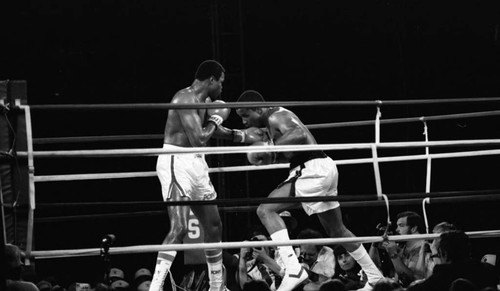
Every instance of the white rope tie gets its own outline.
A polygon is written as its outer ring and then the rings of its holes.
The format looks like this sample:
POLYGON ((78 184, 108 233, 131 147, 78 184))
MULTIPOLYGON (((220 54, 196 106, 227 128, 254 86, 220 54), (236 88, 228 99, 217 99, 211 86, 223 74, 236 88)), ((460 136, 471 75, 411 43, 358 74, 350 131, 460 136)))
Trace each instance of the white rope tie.
POLYGON ((375 122, 375 143, 380 143, 380 123, 381 113, 380 106, 382 105, 382 101, 378 100, 377 101, 377 110, 375 122))
POLYGON ((429 226, 427 214, 426 209, 426 204, 429 204, 430 202, 430 198, 428 197, 424 199, 423 198, 422 205, 423 213, 425 225, 427 235, 428 233, 429 235, 429 226))
MULTIPOLYGON (((429 147, 427 145, 425 148, 425 154, 427 158, 426 178, 426 185, 425 189, 426 193, 430 193, 431 181, 431 163, 432 159, 430 153, 429 147)), ((428 126, 423 116, 421 119, 423 123, 424 127, 424 131, 423 133, 425 140, 426 143, 430 142, 429 141, 429 139, 428 126)))

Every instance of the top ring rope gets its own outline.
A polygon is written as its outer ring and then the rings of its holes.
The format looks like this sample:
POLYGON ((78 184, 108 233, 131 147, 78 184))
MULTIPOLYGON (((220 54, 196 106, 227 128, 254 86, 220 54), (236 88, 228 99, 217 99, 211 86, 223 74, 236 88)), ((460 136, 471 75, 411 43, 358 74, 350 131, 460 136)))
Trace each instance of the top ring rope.
MULTIPOLYGON (((258 241, 236 242, 207 243, 185 244, 153 245, 118 247, 110 248, 109 253, 114 255, 119 254, 131 254, 174 250, 179 251, 214 248, 231 249, 258 247, 268 247, 290 245, 327 245, 345 243, 362 243, 381 242, 385 240, 394 241, 425 240, 438 238, 441 234, 415 234, 411 235, 397 235, 385 237, 379 236, 356 237, 340 238, 306 239, 295 239, 287 241, 258 241)), ((39 258, 79 256, 93 256, 100 255, 100 248, 94 248, 92 249, 35 251, 31 253, 32 257, 39 258)), ((490 230, 488 231, 477 231, 465 232, 471 238, 481 238, 500 237, 500 230, 490 230)))
MULTIPOLYGON (((383 101, 379 100, 369 101, 292 101, 270 102, 229 102, 225 103, 181 104, 157 103, 141 103, 119 104, 66 104, 44 105, 31 105, 31 110, 118 110, 122 109, 131 110, 171 109, 189 109, 212 108, 243 108, 266 107, 282 106, 293 107, 300 106, 304 107, 317 106, 368 106, 379 105, 382 101, 384 106, 393 105, 431 104, 456 103, 500 102, 500 97, 479 97, 475 98, 461 98, 439 99, 425 99, 403 100, 391 100, 383 101)), ((23 105, 19 107, 23 110, 23 105)))
MULTIPOLYGON (((480 140, 465 140, 443 141, 419 142, 402 142, 366 143, 328 144, 296 145, 262 146, 234 146, 212 147, 198 147, 171 149, 167 150, 161 148, 131 149, 93 150, 44 151, 34 151, 33 156, 39 158, 70 157, 111 157, 134 156, 156 156, 162 154, 192 154, 196 153, 211 154, 239 154, 251 152, 278 152, 328 150, 358 150, 367 149, 371 150, 373 147, 380 148, 442 147, 461 146, 487 146, 485 145, 495 146, 500 144, 500 139, 482 139, 480 140)), ((26 157, 28 152, 17 152, 18 157, 26 157)))

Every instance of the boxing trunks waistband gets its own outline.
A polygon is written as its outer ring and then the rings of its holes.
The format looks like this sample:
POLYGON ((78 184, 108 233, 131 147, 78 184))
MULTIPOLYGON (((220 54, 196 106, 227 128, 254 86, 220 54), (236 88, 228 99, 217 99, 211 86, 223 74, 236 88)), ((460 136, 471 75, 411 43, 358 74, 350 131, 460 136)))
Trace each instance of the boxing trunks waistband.
POLYGON ((319 158, 327 158, 327 155, 322 151, 307 151, 303 152, 297 152, 290 160, 290 169, 294 169, 294 168, 307 162, 307 161, 319 158))
MULTIPOLYGON (((171 155, 176 155, 191 156, 195 158, 204 158, 204 154, 200 153, 194 153, 192 154, 173 154, 171 155)), ((169 144, 163 144, 163 149, 171 149, 182 148, 186 148, 180 146, 169 144)))

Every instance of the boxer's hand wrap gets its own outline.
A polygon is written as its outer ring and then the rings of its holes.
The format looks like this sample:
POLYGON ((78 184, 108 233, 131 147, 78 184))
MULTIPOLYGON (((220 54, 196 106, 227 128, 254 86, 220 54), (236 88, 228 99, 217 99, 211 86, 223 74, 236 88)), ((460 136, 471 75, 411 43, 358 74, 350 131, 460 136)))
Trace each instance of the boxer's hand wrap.
POLYGON ((209 117, 208 122, 214 122, 217 127, 221 125, 224 120, 222 116, 214 114, 209 117))
POLYGON ((235 142, 244 143, 246 138, 246 133, 244 131, 236 129, 234 129, 232 130, 233 138, 233 142, 235 142))

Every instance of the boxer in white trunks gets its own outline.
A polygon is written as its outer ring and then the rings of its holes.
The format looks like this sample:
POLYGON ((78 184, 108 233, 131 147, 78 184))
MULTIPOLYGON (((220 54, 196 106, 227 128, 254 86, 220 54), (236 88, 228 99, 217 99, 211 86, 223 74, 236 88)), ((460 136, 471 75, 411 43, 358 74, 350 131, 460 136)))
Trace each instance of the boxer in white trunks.
MULTIPOLYGON (((165 201, 191 200, 214 200, 217 195, 208 175, 208 167, 203 154, 180 154, 178 155, 159 155, 157 162, 157 174, 161 183, 162 194, 165 201)), ((202 147, 207 145, 210 139, 229 115, 230 110, 225 108, 219 109, 173 109, 169 110, 164 133, 164 149, 173 149, 181 147, 202 147)), ((198 219, 204 231, 204 241, 208 243, 221 242, 222 226, 217 205, 196 205, 190 206, 169 206, 168 211, 170 226, 169 232, 162 244, 180 244, 187 233, 189 210, 191 209, 198 219)), ((225 78, 223 66, 214 60, 208 60, 201 63, 197 69, 193 83, 188 87, 177 92, 172 99, 171 104, 194 104, 210 102, 219 98, 222 91, 222 84, 225 78)), ((222 255, 222 249, 206 249, 205 253, 207 260, 210 287, 209 291, 219 291, 224 289, 222 255)), ((176 251, 160 251, 158 255, 150 291, 163 291, 164 282, 176 255, 176 251)))
MULTIPOLYGON (((274 152, 252 153, 247 154, 250 163, 256 165, 263 165, 278 162, 290 162, 290 173, 287 179, 269 194, 269 198, 284 197, 325 197, 337 195, 338 174, 335 162, 322 151, 301 151, 295 152, 272 153, 274 152)), ((290 145, 317 144, 316 140, 307 128, 293 112, 282 107, 257 107, 255 108, 239 108, 235 111, 240 117, 244 126, 260 128, 267 132, 270 138, 269 142, 259 142, 258 144, 290 145)), ((327 201, 323 202, 310 202, 302 203, 303 208, 308 215, 316 214, 327 233, 331 237, 354 237, 353 233, 347 229, 343 223, 339 203, 335 201, 327 201)), ((297 203, 292 202, 288 203, 282 203, 260 204, 256 213, 274 241, 285 241, 290 239, 284 222, 278 213, 294 207, 297 203)), ((281 284, 277 291, 290 291, 302 283, 308 276, 307 272, 301 266, 296 255, 291 246, 279 246, 278 251, 286 266, 281 284)), ((358 243, 342 244, 361 266, 368 277, 368 282, 361 290, 371 290, 374 284, 384 277, 371 259, 362 244, 358 243)), ((237 102, 264 102, 262 95, 256 91, 249 90, 242 93, 237 102)))

